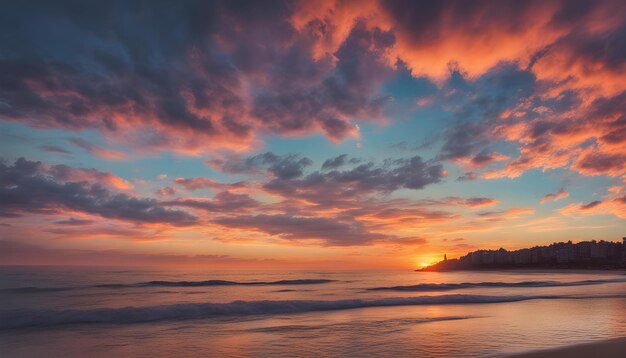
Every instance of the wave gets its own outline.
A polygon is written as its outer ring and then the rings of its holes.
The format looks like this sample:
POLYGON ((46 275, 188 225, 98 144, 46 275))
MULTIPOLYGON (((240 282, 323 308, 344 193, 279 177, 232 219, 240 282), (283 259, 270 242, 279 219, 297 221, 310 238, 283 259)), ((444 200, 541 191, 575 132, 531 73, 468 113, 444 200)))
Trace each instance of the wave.
POLYGON ((625 298, 625 295, 596 296, 566 296, 562 295, 510 296, 458 295, 427 296, 374 299, 376 300, 347 299, 328 301, 307 300, 247 301, 236 301, 229 303, 195 303, 138 307, 56 310, 29 310, 17 309, 0 311, 0 326, 1 330, 34 327, 44 327, 71 324, 102 323, 111 323, 122 324, 161 321, 169 321, 214 318, 215 317, 284 314, 308 312, 353 309, 359 308, 420 305, 501 303, 543 299, 625 298))
POLYGON ((567 282, 555 281, 534 281, 512 282, 488 282, 466 283, 431 283, 403 286, 393 286, 368 288, 365 290, 374 291, 386 290, 393 291, 444 291, 468 288, 485 287, 509 288, 524 287, 528 288, 537 287, 558 287, 579 286, 626 282, 625 278, 615 278, 617 279, 594 280, 588 280, 567 282))
POLYGON ((134 286, 155 286, 178 287, 187 287, 210 286, 239 285, 295 285, 318 284, 322 284, 335 281, 336 280, 322 279, 296 279, 294 280, 264 281, 241 282, 220 280, 194 281, 152 281, 140 283, 134 286))
POLYGON ((333 282, 336 280, 324 279, 296 279, 292 280, 264 281, 236 282, 238 281, 215 280, 193 281, 151 281, 132 284, 100 284, 88 286, 72 287, 24 287, 1 289, 0 292, 5 293, 33 293, 54 292, 90 288, 96 288, 119 289, 143 287, 196 287, 219 286, 247 286, 270 285, 300 285, 323 284, 333 282))
POLYGON ((29 293, 52 292, 59 292, 71 290, 76 289, 73 287, 42 287, 44 288, 36 287, 17 287, 19 288, 14 288, 0 289, 0 293, 29 293))

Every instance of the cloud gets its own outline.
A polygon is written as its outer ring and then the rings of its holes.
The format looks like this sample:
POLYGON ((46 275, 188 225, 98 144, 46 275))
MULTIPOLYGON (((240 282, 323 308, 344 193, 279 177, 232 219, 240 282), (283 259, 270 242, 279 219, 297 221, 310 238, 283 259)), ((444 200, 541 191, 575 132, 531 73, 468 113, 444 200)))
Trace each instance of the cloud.
MULTIPOLYGON (((54 166, 49 170, 40 162, 35 162, 20 158, 15 161, 13 165, 0 164, 0 181, 2 185, 0 189, 0 211, 5 215, 19 216, 23 213, 38 214, 51 214, 66 211, 80 212, 100 216, 104 218, 115 219, 139 223, 162 223, 177 226, 187 226, 196 223, 196 218, 188 213, 183 211, 165 209, 154 199, 132 197, 128 195, 112 192, 101 184, 92 184, 87 181, 72 181, 73 168, 61 166, 54 166)), ((81 175, 85 173, 92 174, 88 169, 86 172, 78 171, 81 175)))
POLYGON ((244 189, 248 187, 249 183, 244 181, 241 181, 233 183, 221 183, 212 179, 208 178, 178 178, 174 179, 174 183, 181 186, 190 191, 201 189, 210 189, 214 190, 223 191, 227 190, 234 191, 244 189))
POLYGON ((544 169, 568 168, 584 175, 598 175, 619 176, 626 171, 626 158, 621 133, 625 125, 623 106, 626 94, 621 94, 608 98, 602 97, 591 100, 579 93, 567 92, 558 92, 554 94, 539 94, 518 105, 511 109, 492 132, 494 136, 519 144, 520 155, 506 162, 504 168, 494 169, 484 174, 485 178, 497 178, 504 177, 515 178, 532 169, 544 169))
POLYGON ((136 253, 119 250, 92 250, 70 249, 59 249, 25 243, 18 241, 0 240, 0 261, 7 264, 70 265, 76 265, 91 266, 95 265, 108 266, 114 265, 121 266, 178 266, 182 265, 207 266, 213 267, 218 266, 256 264, 254 265, 275 263, 275 260, 268 259, 262 260, 241 258, 218 254, 213 255, 193 254, 189 255, 160 253, 136 253))
POLYGON ((334 53, 349 36, 350 31, 359 18, 368 26, 390 32, 396 40, 384 51, 389 65, 405 69, 414 77, 426 76, 440 85, 434 102, 451 115, 453 122, 443 134, 440 158, 475 168, 506 161, 503 166, 489 169, 482 177, 489 178, 515 178, 532 169, 568 168, 586 175, 620 176, 624 171, 624 144, 626 140, 624 89, 626 54, 620 45, 626 34, 626 7, 623 2, 609 0, 590 2, 552 1, 480 1, 467 4, 455 1, 424 2, 418 1, 387 0, 362 2, 358 8, 339 1, 314 2, 316 6, 298 2, 291 20, 301 32, 323 26, 316 45, 320 53, 334 53), (510 158, 488 148, 504 140, 518 146, 519 156, 510 158), (589 142, 595 143, 596 154, 589 153, 589 142))
POLYGON ((495 152, 490 152, 482 151, 476 155, 472 158, 470 162, 472 166, 477 167, 481 167, 489 164, 495 162, 502 161, 508 159, 508 157, 499 153, 495 152))
MULTIPOLYGON (((2 166, 0 215, 23 221, 22 214, 55 214, 52 230, 58 233, 105 232, 103 228, 77 224, 86 215, 124 221, 137 226, 153 223, 177 226, 220 223, 219 229, 240 228, 289 241, 310 240, 325 246, 360 245, 420 238, 422 228, 440 224, 439 230, 475 231, 495 228, 491 223, 530 214, 530 207, 473 212, 499 203, 496 198, 448 196, 437 199, 391 199, 445 180, 447 165, 457 166, 459 182, 486 178, 517 178, 531 170, 563 169, 590 176, 608 176, 620 187, 626 177, 626 121, 625 62, 626 7, 623 1, 441 1, 296 1, 267 3, 220 1, 147 4, 66 2, 59 5, 46 2, 13 3, 0 14, 0 31, 11 35, 0 38, 5 55, 0 59, 0 117, 36 128, 60 128, 71 133, 86 131, 100 138, 97 145, 68 133, 68 144, 109 161, 162 150, 211 158, 205 163, 237 179, 178 177, 169 185, 160 182, 157 199, 134 196, 130 181, 104 171, 20 160, 2 166), (407 142, 392 148, 407 158, 365 161, 343 154, 314 165, 306 155, 258 152, 268 138, 319 134, 336 143, 351 137, 360 142, 361 123, 385 124, 402 117, 404 105, 436 119, 431 128, 445 128, 439 133, 425 133, 432 139, 418 149, 433 150, 435 159, 409 155, 407 142), (181 196, 203 189, 215 191, 212 198, 181 196), (464 225, 445 225, 471 214, 472 219, 464 225)), ((606 213, 624 217, 623 192, 615 191, 595 202, 569 205, 561 211, 579 215, 606 213)), ((546 194, 541 203, 566 197, 566 191, 546 194)), ((49 153, 69 154, 62 146, 40 146, 49 153)))
POLYGON ((254 216, 245 216, 218 218, 216 222, 223 225, 235 228, 242 228, 256 230, 288 240, 320 240, 327 246, 345 246, 367 244, 375 240, 384 239, 386 235, 372 233, 367 231, 364 227, 362 223, 353 221, 342 221, 335 219, 319 217, 305 217, 286 215, 266 215, 262 214, 254 216))
POLYGON ((62 227, 52 227, 44 229, 43 232, 54 234, 57 238, 74 239, 114 238, 136 241, 152 241, 161 239, 163 238, 151 230, 142 230, 137 228, 118 226, 101 225, 93 224, 95 225, 83 226, 73 226, 69 225, 62 227))
MULTIPOLYGON (((588 2, 577 2, 556 0, 540 1, 480 1, 469 4, 456 1, 439 1, 435 3, 419 1, 387 0, 380 2, 378 18, 387 14, 386 23, 393 25, 396 43, 389 55, 401 58, 414 73, 441 79, 447 76, 450 62, 455 63, 472 78, 482 75, 501 62, 518 62, 521 68, 529 67, 542 80, 548 80, 568 86, 587 87, 599 86, 605 91, 622 91, 624 54, 619 44, 624 35, 624 21, 626 17, 626 8, 622 2, 611 0, 588 2)), ((373 20, 377 24, 383 20, 373 20)))
POLYGON ((157 195, 162 196, 172 196, 176 194, 176 190, 174 188, 170 187, 165 187, 158 189, 156 192, 157 195))
POLYGON ((79 219, 72 217, 68 218, 70 219, 56 221, 55 224, 63 225, 78 226, 86 225, 90 224, 94 222, 93 220, 79 219))
POLYGON ((498 201, 492 198, 470 198, 466 200, 465 199, 465 204, 470 207, 474 208, 481 207, 490 206, 494 205, 498 203, 498 201))
POLYGON ((65 181, 85 182, 101 184, 121 190, 128 190, 133 188, 133 185, 124 179, 108 172, 103 172, 92 168, 88 169, 82 168, 76 168, 61 164, 59 165, 54 165, 47 168, 47 173, 58 179, 65 181))
POLYGON ((492 132, 494 128, 500 121, 501 116, 511 107, 532 95, 536 84, 536 78, 531 72, 520 69, 513 63, 502 63, 469 82, 462 73, 455 69, 443 88, 450 93, 445 99, 445 109, 450 112, 454 120, 443 133, 440 157, 466 163, 471 167, 478 168, 491 163, 508 159, 503 155, 486 148, 497 140, 492 132))
POLYGON ((559 210, 560 214, 568 216, 574 215, 578 216, 583 215, 613 215, 619 218, 626 218, 626 196, 623 195, 619 196, 615 196, 607 198, 603 200, 597 200, 587 203, 575 203, 564 207, 559 210))
POLYGON ((73 154, 72 153, 62 147, 54 145, 43 145, 45 146, 40 146, 41 149, 47 152, 65 155, 69 154, 73 154))
POLYGON ((477 214, 479 217, 484 218, 490 221, 500 221, 518 218, 523 215, 529 215, 535 213, 534 209, 530 208, 512 208, 504 210, 492 211, 482 212, 477 214))
MULTIPOLYGON (((239 153, 257 149, 267 135, 296 136, 321 133, 334 142, 359 137, 359 121, 388 122, 388 105, 393 103, 385 91, 386 81, 401 72, 437 84, 428 95, 430 105, 450 112, 439 157, 476 170, 497 165, 482 175, 486 178, 518 177, 528 170, 568 167, 587 175, 620 175, 626 129, 624 119, 624 52, 621 45, 625 33, 626 8, 623 2, 610 0, 587 2, 554 1, 480 1, 470 4, 454 1, 429 2, 392 0, 350 2, 320 1, 273 2, 270 6, 222 1, 144 7, 104 3, 94 8, 80 3, 63 4, 63 12, 43 1, 26 6, 17 2, 6 9, 0 31, 16 35, 1 39, 7 54, 0 62, 1 118, 41 127, 99 131, 107 143, 102 147, 74 138, 70 141, 91 153, 109 159, 123 159, 123 153, 109 148, 121 145, 138 152, 167 150, 194 155, 226 149, 239 153), (509 160, 491 147, 503 141, 516 144, 520 155, 509 160), (592 155, 584 150, 591 140, 598 153, 592 155), (593 157, 608 164, 594 168, 593 157), (64 45, 52 48, 46 44, 62 41, 64 45), (120 15, 132 20, 116 22, 120 15), (204 14, 202 21, 193 15, 204 14)), ((291 167, 278 175, 296 175, 303 170, 291 167)))
POLYGON ((348 154, 343 154, 333 158, 331 158, 324 161, 321 168, 323 170, 328 170, 337 169, 346 165, 351 164, 357 164, 361 162, 361 159, 357 158, 349 158, 348 154))
POLYGON ((542 204, 551 201, 559 200, 565 198, 569 197, 569 193, 562 188, 557 192, 555 193, 550 193, 545 195, 540 202, 542 204))
POLYGON ((586 175, 602 175, 617 176, 626 172, 626 153, 607 153, 590 148, 582 152, 580 156, 572 166, 572 168, 586 175))
POLYGON ((480 75, 501 61, 521 60, 527 62, 532 53, 542 48, 560 35, 549 26, 557 1, 501 1, 495 2, 481 1, 470 4, 453 1, 441 1, 435 2, 391 0, 381 2, 381 9, 394 25, 397 43, 392 54, 403 59, 414 73, 425 74, 437 78, 443 77, 447 74, 449 62, 456 61, 472 76, 480 75))
MULTIPOLYGON (((230 193, 233 184, 219 183, 209 178, 179 178, 174 181, 190 190, 203 188, 224 189, 211 199, 186 198, 163 202, 163 205, 185 207, 223 215, 217 218, 207 217, 210 222, 223 226, 265 233, 289 241, 310 240, 311 243, 326 246, 354 246, 395 242, 411 235, 381 234, 392 232, 410 224, 414 227, 424 227, 434 222, 442 222, 456 219, 458 215, 440 210, 432 210, 427 207, 435 204, 419 201, 385 200, 383 196, 400 189, 421 189, 442 180, 446 173, 440 162, 433 160, 424 160, 419 156, 365 163, 347 156, 339 156, 325 161, 325 169, 307 172, 307 168, 313 164, 311 160, 296 154, 279 155, 269 152, 243 158, 236 156, 210 159, 208 164, 227 173, 254 175, 259 175, 267 181, 244 183, 253 188, 262 196, 269 194, 274 199, 269 202, 258 202, 247 195, 230 193), (319 226, 319 231, 314 230, 314 226, 319 226)), ((497 204, 497 200, 489 198, 447 198, 438 204, 448 206, 481 207, 497 204)))
POLYGON ((533 60, 532 69, 542 78, 560 82, 567 80, 562 86, 566 88, 576 88, 595 87, 598 92, 606 97, 622 92, 625 72, 626 53, 621 45, 626 39, 626 6, 618 1, 601 1, 590 5, 589 12, 570 24, 574 26, 568 28, 568 33, 549 45, 546 49, 538 53, 533 60))
POLYGON ((587 204, 581 205, 580 208, 582 210, 588 210, 598 206, 598 205, 602 204, 602 201, 601 201, 595 200, 597 201, 593 201, 587 204))
POLYGON ((102 148, 94 144, 79 138, 71 138, 67 140, 77 146, 83 149, 88 152, 88 153, 101 158, 109 160, 121 160, 126 157, 125 153, 118 151, 102 148))
POLYGON ((419 200, 415 203, 424 206, 456 206, 472 208, 477 208, 491 206, 498 204, 499 202, 498 200, 493 198, 479 197, 464 198, 455 196, 450 196, 437 200, 419 200))
POLYGON ((302 74, 306 80, 310 73, 293 73, 298 75, 298 79, 284 78, 286 74, 293 74, 281 68, 276 69, 281 72, 274 86, 269 86, 255 99, 252 112, 268 129, 287 134, 297 134, 316 129, 324 133, 330 140, 339 141, 345 137, 358 137, 358 127, 351 123, 351 118, 368 118, 379 121, 384 118, 382 111, 388 97, 377 96, 376 91, 390 69, 383 57, 387 48, 393 44, 394 38, 392 34, 376 28, 370 30, 361 21, 357 21, 344 41, 332 56, 336 61, 328 57, 315 61, 311 57, 304 58, 294 55, 289 58, 289 67, 296 65, 305 68, 314 64, 332 64, 329 71, 320 75, 313 84, 303 85, 302 74))
POLYGON ((337 201, 374 194, 389 193, 399 189, 422 189, 428 185, 440 182, 446 173, 439 162, 431 160, 425 161, 418 155, 410 158, 386 160, 382 165, 372 162, 361 164, 353 168, 344 170, 334 170, 323 172, 315 171, 301 178, 289 179, 275 178, 262 186, 267 191, 288 198, 297 198, 319 202, 320 200, 337 201))
POLYGON ((170 206, 186 207, 191 208, 204 210, 210 212, 235 212, 235 213, 249 210, 260 206, 259 202, 244 194, 235 194, 228 192, 220 192, 210 199, 191 199, 191 198, 168 201, 161 202, 161 205, 170 206))
MULTIPOLYGON (((42 1, 25 6, 16 2, 5 10, 0 31, 14 35, 2 39, 1 45, 7 55, 0 62, 0 96, 4 105, 0 107, 0 115, 5 119, 26 123, 34 127, 64 128, 70 130, 96 130, 103 134, 109 145, 126 145, 139 152, 166 150, 187 154, 199 154, 218 149, 228 149, 239 152, 258 147, 259 139, 266 134, 295 135, 322 133, 335 142, 351 137, 358 137, 358 120, 384 120, 382 111, 387 99, 377 93, 389 70, 385 54, 394 41, 393 34, 355 22, 332 54, 317 57, 314 26, 299 32, 291 18, 295 4, 280 1, 263 5, 251 2, 239 3, 224 1, 142 5, 103 3, 94 7, 76 2, 53 6, 42 1), (47 44, 63 41, 63 45, 52 48, 47 44), (122 18, 129 21, 110 21, 122 18)), ((84 142, 74 143, 94 155, 120 160, 120 153, 84 142)))
POLYGON ((478 179, 478 175, 476 173, 472 172, 467 172, 462 175, 456 178, 458 179, 455 180, 460 181, 472 181, 478 179))
POLYGON ((287 180, 296 178, 302 176, 305 168, 313 164, 312 160, 306 157, 302 157, 297 154, 277 155, 271 152, 264 153, 249 157, 242 160, 238 158, 216 159, 207 161, 208 164, 218 169, 227 173, 245 173, 250 174, 257 173, 267 170, 274 178, 287 180))

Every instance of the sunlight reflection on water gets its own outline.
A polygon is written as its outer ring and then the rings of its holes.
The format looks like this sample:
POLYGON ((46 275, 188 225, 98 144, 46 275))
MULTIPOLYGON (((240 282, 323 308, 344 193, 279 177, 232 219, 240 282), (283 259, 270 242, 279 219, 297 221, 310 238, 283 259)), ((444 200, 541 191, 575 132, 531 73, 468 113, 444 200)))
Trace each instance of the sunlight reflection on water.
MULTIPOLYGON (((0 344, 9 356, 49 356, 51 351, 64 356, 169 356, 173 355, 234 356, 458 356, 489 356, 616 337, 626 336, 626 297, 586 299, 541 299, 515 302, 480 304, 434 304, 411 306, 374 307, 334 310, 316 310, 314 305, 310 312, 259 315, 257 311, 246 314, 239 312, 233 316, 217 316, 204 319, 186 319, 170 314, 164 319, 143 323, 120 323, 70 324, 45 327, 24 327, 0 331, 0 344)), ((495 296, 601 296, 626 294, 626 282, 609 282, 624 277, 623 273, 607 272, 490 272, 422 273, 396 271, 378 272, 293 272, 288 274, 276 272, 196 272, 97 270, 14 268, 2 268, 0 286, 4 311, 18 309, 29 313, 39 309, 45 314, 57 310, 71 309, 81 311, 97 308, 162 306, 179 304, 228 303, 239 300, 245 310, 249 301, 296 301, 383 300, 394 297, 466 295, 495 296), (538 287, 478 287, 441 291, 406 292, 365 290, 371 287, 413 285, 422 283, 509 282, 546 281, 569 282, 606 279, 608 283, 574 286, 538 287), (122 288, 89 287, 101 284, 135 284, 154 280, 179 281, 218 280, 238 282, 320 279, 335 280, 324 284, 178 287, 156 287, 134 286, 122 288), (32 288, 55 288, 72 287, 68 290, 32 291, 32 288), (7 289, 31 287, 23 292, 7 289)))

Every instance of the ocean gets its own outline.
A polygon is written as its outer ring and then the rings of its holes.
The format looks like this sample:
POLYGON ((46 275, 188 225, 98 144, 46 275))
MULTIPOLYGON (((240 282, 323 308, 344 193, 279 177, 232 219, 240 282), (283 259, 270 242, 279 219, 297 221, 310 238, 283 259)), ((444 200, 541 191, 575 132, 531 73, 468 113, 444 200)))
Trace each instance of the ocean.
POLYGON ((54 267, 0 267, 0 357, 161 357, 180 356, 233 357, 362 357, 366 356, 389 357, 489 357, 626 336, 626 276, 624 272, 602 271, 510 271, 468 272, 358 271, 237 271, 54 267))

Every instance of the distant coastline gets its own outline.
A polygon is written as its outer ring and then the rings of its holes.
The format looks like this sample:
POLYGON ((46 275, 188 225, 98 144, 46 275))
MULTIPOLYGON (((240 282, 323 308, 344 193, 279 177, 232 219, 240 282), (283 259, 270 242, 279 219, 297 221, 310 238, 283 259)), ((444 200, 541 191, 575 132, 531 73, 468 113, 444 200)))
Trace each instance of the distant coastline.
POLYGON ((457 259, 447 259, 444 255, 444 260, 416 271, 447 271, 472 270, 521 269, 527 268, 548 269, 594 269, 598 270, 619 269, 626 269, 626 236, 621 242, 599 241, 586 241, 575 243, 571 241, 554 243, 548 246, 539 246, 511 251, 502 248, 498 250, 480 250, 471 252, 457 259))

